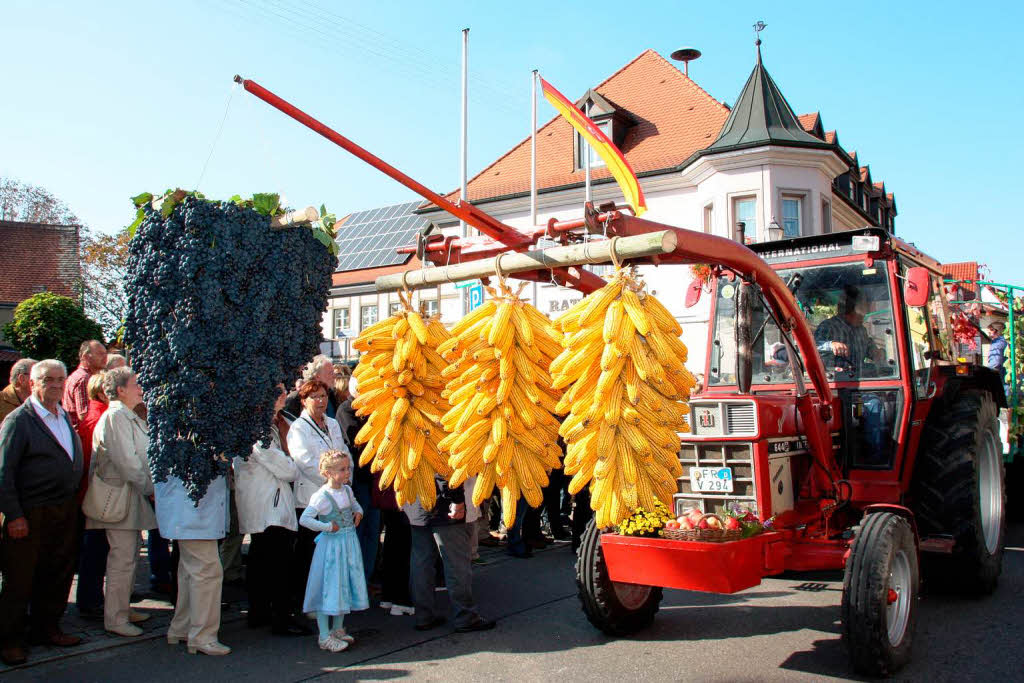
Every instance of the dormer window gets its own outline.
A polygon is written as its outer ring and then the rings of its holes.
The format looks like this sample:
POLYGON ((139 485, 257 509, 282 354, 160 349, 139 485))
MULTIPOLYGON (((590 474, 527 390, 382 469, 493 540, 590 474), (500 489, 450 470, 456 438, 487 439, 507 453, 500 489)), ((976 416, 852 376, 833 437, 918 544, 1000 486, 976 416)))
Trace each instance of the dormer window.
MULTIPOLYGON (((575 139, 574 147, 576 156, 575 167, 578 171, 586 168, 586 160, 585 153, 589 152, 590 156, 590 168, 594 169, 605 166, 605 162, 584 139, 580 133, 574 131, 575 139)), ((603 121, 595 121, 596 126, 600 129, 603 134, 611 139, 611 119, 606 119, 603 121)))
MULTIPOLYGON (((608 139, 621 150, 629 128, 635 123, 632 116, 627 112, 619 108, 594 90, 589 90, 582 99, 576 102, 576 106, 587 115, 608 139)), ((580 134, 573 130, 573 157, 574 171, 580 171, 586 168, 586 154, 589 149, 590 165, 592 169, 604 167, 605 163, 589 146, 580 134)))

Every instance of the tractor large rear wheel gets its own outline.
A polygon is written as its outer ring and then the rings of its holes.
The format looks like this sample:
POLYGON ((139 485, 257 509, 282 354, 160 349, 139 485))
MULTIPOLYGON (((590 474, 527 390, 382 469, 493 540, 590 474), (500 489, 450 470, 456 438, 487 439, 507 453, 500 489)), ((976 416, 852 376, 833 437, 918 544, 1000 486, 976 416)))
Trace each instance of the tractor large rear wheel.
POLYGON ((1005 480, 995 401, 987 392, 965 391, 929 417, 916 462, 912 490, 914 500, 913 507, 921 536, 937 534, 951 536, 955 542, 953 555, 929 554, 922 558, 923 574, 927 583, 941 589, 976 594, 988 594, 994 590, 1001 570, 1005 522, 1005 480))
POLYGON ((599 531, 592 519, 583 534, 577 556, 576 577, 579 598, 588 620, 596 627, 608 635, 619 636, 629 635, 649 625, 658 609, 663 593, 661 587, 645 586, 611 581, 601 548, 599 531))

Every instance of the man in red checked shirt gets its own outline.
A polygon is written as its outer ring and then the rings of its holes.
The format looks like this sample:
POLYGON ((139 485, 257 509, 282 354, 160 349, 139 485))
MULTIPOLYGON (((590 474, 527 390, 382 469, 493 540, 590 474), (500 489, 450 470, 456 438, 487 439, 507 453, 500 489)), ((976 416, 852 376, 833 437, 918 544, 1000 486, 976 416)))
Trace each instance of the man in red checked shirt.
POLYGON ((75 429, 88 412, 89 402, 87 391, 88 378, 94 373, 105 369, 107 360, 107 352, 105 346, 99 340, 89 340, 82 343, 79 350, 79 364, 75 371, 68 377, 61 404, 69 416, 75 429))

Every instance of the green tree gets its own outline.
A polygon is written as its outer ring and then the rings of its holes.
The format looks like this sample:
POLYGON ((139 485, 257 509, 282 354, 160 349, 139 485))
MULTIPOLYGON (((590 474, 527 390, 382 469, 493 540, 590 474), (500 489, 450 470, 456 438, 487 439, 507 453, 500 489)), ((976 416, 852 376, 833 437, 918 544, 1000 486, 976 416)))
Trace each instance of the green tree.
POLYGON ((38 359, 55 358, 64 362, 70 372, 78 365, 78 350, 81 342, 90 339, 103 339, 103 329, 97 322, 86 316, 78 302, 71 298, 49 292, 42 292, 23 301, 15 308, 13 319, 4 326, 4 335, 22 355, 38 359))

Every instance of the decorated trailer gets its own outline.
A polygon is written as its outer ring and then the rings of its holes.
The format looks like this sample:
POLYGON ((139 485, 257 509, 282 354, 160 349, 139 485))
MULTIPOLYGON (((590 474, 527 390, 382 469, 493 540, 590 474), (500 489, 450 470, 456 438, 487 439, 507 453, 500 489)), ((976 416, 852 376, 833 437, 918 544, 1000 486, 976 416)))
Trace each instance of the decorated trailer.
MULTIPOLYGON (((871 229, 753 244, 645 220, 619 205, 584 206, 584 216, 525 230, 509 227, 466 202, 450 202, 252 81, 237 79, 247 90, 479 230, 481 238, 449 237, 415 244, 416 253, 436 266, 377 280, 380 291, 410 290, 450 281, 504 276, 556 282, 589 295, 555 322, 567 352, 582 338, 605 344, 603 354, 581 349, 568 360, 552 359, 548 378, 556 389, 575 368, 578 383, 596 380, 598 398, 625 362, 625 388, 640 425, 652 422, 650 410, 673 413, 689 399, 688 420, 673 436, 670 489, 656 488, 657 501, 636 492, 646 480, 622 458, 636 455, 647 473, 659 471, 664 429, 652 428, 659 442, 637 443, 622 404, 605 404, 566 392, 572 405, 558 433, 567 440, 566 471, 591 458, 596 519, 586 531, 576 564, 577 584, 585 616, 606 634, 627 635, 650 624, 666 588, 734 594, 784 571, 843 569, 842 630, 853 667, 875 675, 895 672, 910 658, 921 578, 972 593, 991 593, 1000 575, 1004 532, 1004 475, 996 415, 1007 404, 999 377, 988 368, 957 362, 948 345, 950 318, 939 262, 882 230, 871 229), (609 282, 579 267, 586 263, 682 268, 682 264, 709 264, 713 304, 707 356, 689 361, 703 365, 708 387, 694 398, 679 367, 685 346, 669 358, 660 341, 679 324, 651 317, 640 288, 630 296, 623 267, 609 282), (562 245, 539 251, 537 239, 554 236, 562 245), (664 529, 685 517, 692 529, 664 529), (585 442, 592 434, 591 449, 574 446, 574 434, 585 442)), ((693 286, 669 294, 695 304, 702 287, 693 286)), ((416 343, 404 327, 391 343, 416 343)), ((492 337, 502 335, 499 322, 489 321, 492 337)))

